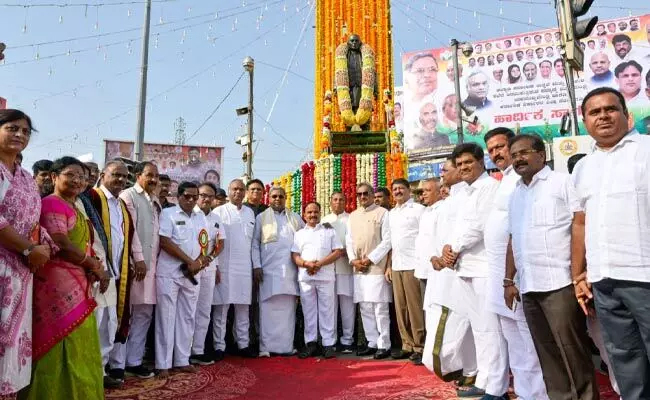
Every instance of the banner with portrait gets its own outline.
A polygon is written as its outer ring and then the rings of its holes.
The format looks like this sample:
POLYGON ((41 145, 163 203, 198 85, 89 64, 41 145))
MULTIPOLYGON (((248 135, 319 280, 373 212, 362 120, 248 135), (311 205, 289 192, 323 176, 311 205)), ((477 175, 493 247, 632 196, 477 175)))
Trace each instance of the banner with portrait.
MULTIPOLYGON (((464 107, 473 113, 463 118, 463 140, 485 146, 483 136, 489 129, 504 125, 520 133, 536 133, 548 143, 559 134, 559 127, 562 117, 570 110, 560 44, 560 32, 555 28, 472 43, 474 52, 468 57, 459 52, 460 94, 455 92, 452 54, 449 48, 439 48, 407 53, 403 57, 403 95, 402 106, 405 148, 410 158, 435 157, 447 154, 458 141, 457 126, 457 95, 464 107)), ((624 96, 631 115, 631 121, 641 133, 650 133, 650 14, 602 21, 596 27, 590 36, 582 41, 581 45, 584 49, 584 71, 575 75, 575 81, 579 120, 581 120, 580 104, 587 93, 597 87, 610 86, 620 91, 624 96)), ((578 124, 582 134, 586 134, 583 125, 578 124)))
MULTIPOLYGON (((220 187, 223 168, 223 147, 197 146, 144 143, 144 160, 154 162, 158 167, 159 173, 168 175, 173 182, 169 193, 175 193, 178 184, 184 181, 199 183, 206 181, 211 182, 220 187)), ((105 140, 105 161, 109 161, 120 156, 131 160, 135 158, 135 147, 133 142, 125 141, 105 140)))

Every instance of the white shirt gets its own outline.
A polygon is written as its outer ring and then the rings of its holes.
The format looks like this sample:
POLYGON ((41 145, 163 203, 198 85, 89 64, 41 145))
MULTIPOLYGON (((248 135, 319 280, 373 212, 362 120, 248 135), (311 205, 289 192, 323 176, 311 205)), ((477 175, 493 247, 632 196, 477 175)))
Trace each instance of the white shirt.
MULTIPOLYGON (((340 243, 344 246, 347 227, 347 222, 349 217, 348 213, 344 212, 339 215, 332 213, 322 218, 321 223, 330 223, 334 228, 340 243)), ((335 271, 337 275, 352 275, 352 268, 347 257, 347 253, 345 253, 335 261, 335 271)))
POLYGON ((585 236, 588 280, 593 283, 606 278, 650 283, 650 137, 638 134, 637 130, 632 130, 618 144, 608 151, 600 149, 594 145, 592 153, 583 158, 576 166, 573 176, 575 187, 586 214, 585 236))
MULTIPOLYGON (((440 203, 439 210, 434 229, 434 245, 430 246, 430 253, 425 256, 430 260, 433 256, 440 257, 442 254, 442 249, 444 245, 449 243, 454 233, 454 225, 462 206, 466 200, 467 193, 465 189, 468 185, 462 181, 451 186, 449 197, 440 203)), ((456 301, 458 296, 453 295, 453 287, 455 282, 458 278, 455 271, 449 268, 445 268, 440 271, 433 270, 429 275, 425 297, 424 305, 425 309, 433 304, 444 306, 454 310, 458 309, 456 301)))
POLYGON ((460 277, 488 277, 487 257, 483 239, 485 222, 492 208, 494 197, 499 186, 499 182, 484 172, 477 180, 464 188, 466 199, 459 210, 451 246, 453 251, 459 253, 456 270, 460 277))
POLYGON ((435 227, 436 221, 439 215, 439 210, 444 202, 438 201, 435 203, 425 208, 420 218, 418 232, 414 244, 416 252, 417 261, 415 265, 414 276, 419 279, 427 279, 434 270, 430 261, 431 257, 431 248, 436 247, 435 234, 435 227))
POLYGON ((217 259, 221 276, 221 281, 215 288, 213 303, 218 305, 227 304, 250 304, 252 295, 252 263, 251 258, 252 240, 255 222, 254 212, 248 207, 243 205, 238 209, 233 203, 227 203, 211 211, 220 219, 227 239, 224 243, 224 248, 217 259))
POLYGON ((534 176, 530 184, 526 186, 520 179, 510 199, 509 210, 509 230, 512 236, 512 249, 520 282, 519 287, 521 293, 534 292, 549 292, 571 285, 570 259, 571 255, 571 226, 574 213, 582 210, 568 174, 555 172, 546 166, 534 176))
MULTIPOLYGON (((209 230, 209 235, 208 254, 212 254, 213 251, 219 240, 226 240, 226 234, 224 225, 221 221, 220 217, 216 214, 211 212, 207 214, 204 213, 209 230)), ((207 273, 208 272, 216 271, 218 266, 218 257, 215 257, 208 267, 204 269, 207 273)), ((202 210, 197 206, 195 206, 195 211, 202 213, 202 210)))
POLYGON ((100 188, 106 197, 109 210, 109 215, 111 231, 111 259, 114 270, 113 273, 116 279, 121 275, 119 269, 121 265, 122 256, 125 239, 125 234, 123 231, 123 217, 121 207, 118 198, 114 197, 103 184, 100 188))
MULTIPOLYGON (((287 212, 293 212, 286 209, 281 212, 273 211, 277 226, 277 241, 266 243, 261 243, 263 214, 257 215, 254 230, 252 250, 253 269, 263 268, 263 281, 260 286, 260 300, 263 301, 275 295, 298 295, 297 274, 297 268, 291 259, 291 252, 294 242, 294 229, 288 222, 287 212)), ((305 226, 300 216, 295 216, 299 223, 298 230, 305 226)))
MULTIPOLYGON (((193 210, 190 216, 182 210, 179 205, 162 210, 160 217, 160 236, 171 239, 188 257, 194 260, 201 254, 201 247, 199 238, 202 231, 209 232, 207 222, 203 213, 193 210)), ((172 256, 162 249, 161 250, 156 271, 156 277, 179 278, 184 276, 179 266, 184 262, 172 256)))
MULTIPOLYGON (((306 226, 294 234, 294 242, 291 251, 300 255, 303 260, 308 261, 316 261, 321 260, 331 254, 333 250, 340 249, 344 249, 338 238, 336 231, 332 228, 326 228, 320 223, 314 227, 306 226)), ((310 276, 307 272, 307 268, 298 268, 298 281, 302 282, 317 281, 335 281, 335 271, 334 262, 323 267, 314 275, 310 276)))
POLYGON ((396 271, 401 271, 414 270, 418 260, 416 253, 415 241, 418 234, 420 217, 426 208, 410 199, 402 205, 397 205, 389 211, 389 220, 391 232, 392 262, 392 269, 396 271))
MULTIPOLYGON (((503 172, 503 177, 496 192, 493 205, 485 224, 484 235, 484 241, 488 262, 488 290, 486 294, 486 298, 490 311, 509 317, 514 318, 513 311, 506 307, 503 297, 503 279, 505 276, 505 262, 508 242, 509 240, 508 217, 508 210, 511 195, 521 177, 515 173, 511 165, 503 172)), ((523 308, 519 306, 519 317, 523 317, 523 308)))

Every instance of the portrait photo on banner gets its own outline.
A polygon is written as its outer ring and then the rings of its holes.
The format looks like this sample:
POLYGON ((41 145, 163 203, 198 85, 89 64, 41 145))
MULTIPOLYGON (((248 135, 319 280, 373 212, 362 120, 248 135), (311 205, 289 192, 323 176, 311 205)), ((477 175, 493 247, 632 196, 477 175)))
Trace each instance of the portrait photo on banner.
MULTIPOLYGON (((559 129, 562 118, 569 110, 564 63, 561 54, 561 33, 555 28, 482 41, 472 42, 474 52, 468 57, 459 52, 460 93, 456 93, 454 83, 455 75, 451 48, 440 48, 421 50, 405 53, 402 58, 403 76, 403 96, 400 102, 405 150, 410 154, 416 153, 445 154, 458 142, 458 100, 471 114, 463 114, 463 141, 484 145, 483 135, 496 126, 506 126, 520 133, 538 134, 547 142, 560 135, 559 129)), ((574 75, 577 101, 578 105, 589 91, 599 87, 608 86, 619 90, 625 98, 630 114, 630 127, 635 126, 640 133, 650 133, 650 14, 600 21, 589 36, 579 43, 584 52, 584 71, 574 75)), ((587 133, 580 122, 580 134, 587 133)))
MULTIPOLYGON (((173 182, 169 192, 174 193, 179 183, 186 181, 201 183, 207 181, 220 187, 223 168, 223 147, 144 143, 144 160, 152 162, 157 165, 160 174, 167 174, 173 182)), ((105 140, 105 161, 109 161, 117 157, 121 157, 133 160, 135 156, 133 142, 112 140, 105 140)))

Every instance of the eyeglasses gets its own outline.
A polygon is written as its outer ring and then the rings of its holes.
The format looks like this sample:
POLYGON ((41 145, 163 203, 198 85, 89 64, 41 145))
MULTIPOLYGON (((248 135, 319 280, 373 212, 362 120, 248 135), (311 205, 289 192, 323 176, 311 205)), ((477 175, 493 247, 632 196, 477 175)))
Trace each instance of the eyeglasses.
POLYGON ((181 196, 183 197, 187 200, 191 201, 193 200, 197 200, 199 196, 200 195, 184 194, 181 196))
POLYGON ((202 199, 210 199, 215 197, 216 196, 204 193, 200 193, 198 196, 202 199))
POLYGON ((530 149, 525 149, 527 150, 522 150, 517 152, 511 153, 511 157, 512 159, 516 159, 521 157, 525 157, 524 158, 531 154, 532 154, 540 152, 538 150, 530 149))
POLYGON ((358 192, 356 193, 357 197, 360 197, 369 196, 370 193, 367 191, 363 191, 365 192, 358 192))
POLYGON ((63 173, 59 174, 61 175, 67 178, 67 179, 81 181, 86 180, 86 179, 85 175, 75 174, 71 172, 65 172, 67 173, 63 173))
POLYGON ((283 195, 271 195, 270 197, 273 199, 283 199, 286 197, 283 195))

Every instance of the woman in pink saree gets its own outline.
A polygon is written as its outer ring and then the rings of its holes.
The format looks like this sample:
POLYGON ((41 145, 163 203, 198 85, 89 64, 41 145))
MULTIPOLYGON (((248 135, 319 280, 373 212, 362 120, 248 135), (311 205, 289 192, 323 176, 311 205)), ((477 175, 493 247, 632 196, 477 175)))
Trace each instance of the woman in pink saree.
POLYGON ((54 162, 51 170, 55 193, 42 199, 40 223, 47 231, 59 249, 56 255, 35 274, 33 316, 33 355, 34 361, 31 386, 21 392, 19 399, 75 400, 104 399, 103 375, 97 327, 93 311, 96 304, 90 293, 91 282, 100 278, 102 290, 107 288, 108 278, 103 267, 92 253, 92 232, 88 219, 74 206, 77 195, 85 188, 84 165, 73 157, 63 157, 54 162))
POLYGON ((30 173, 20 167, 15 157, 26 148, 33 130, 30 118, 19 110, 6 109, 0 111, 0 397, 6 395, 11 396, 29 384, 31 376, 32 354, 32 272, 43 266, 50 256, 50 246, 41 244, 41 239, 47 240, 47 234, 41 231, 38 222, 41 204, 38 189, 30 173))

